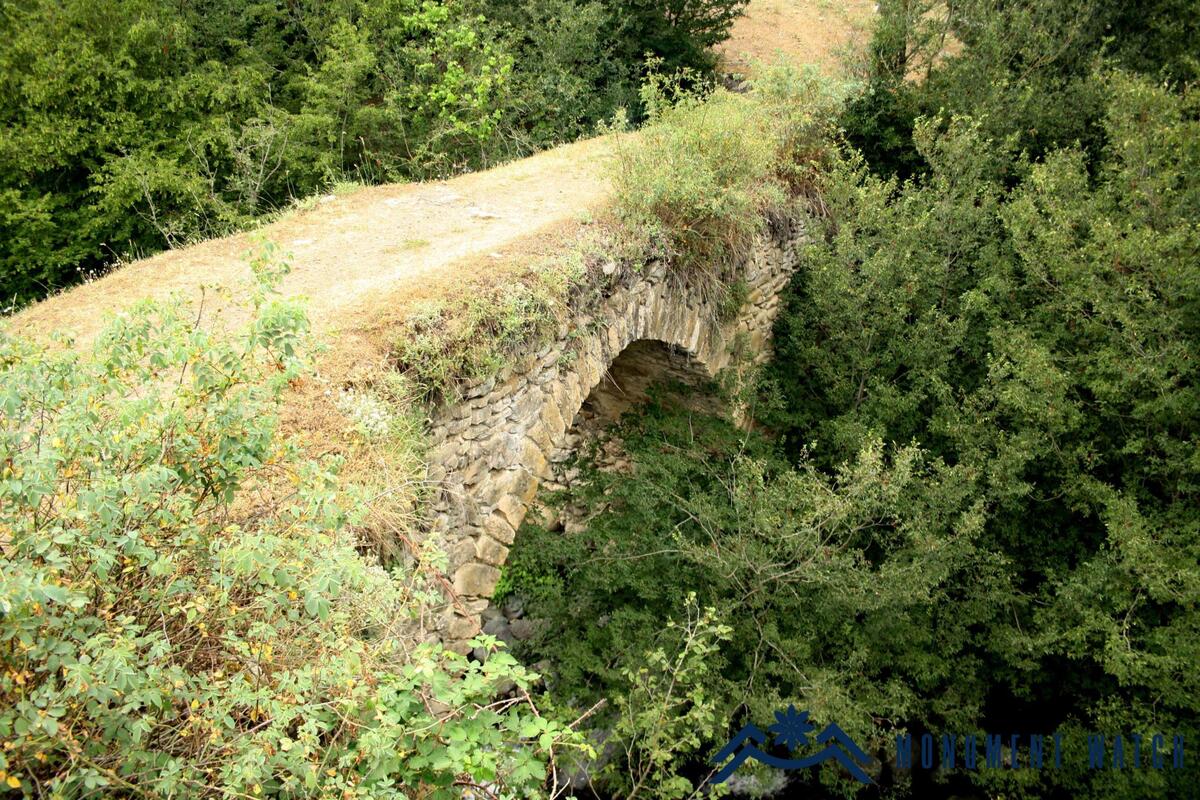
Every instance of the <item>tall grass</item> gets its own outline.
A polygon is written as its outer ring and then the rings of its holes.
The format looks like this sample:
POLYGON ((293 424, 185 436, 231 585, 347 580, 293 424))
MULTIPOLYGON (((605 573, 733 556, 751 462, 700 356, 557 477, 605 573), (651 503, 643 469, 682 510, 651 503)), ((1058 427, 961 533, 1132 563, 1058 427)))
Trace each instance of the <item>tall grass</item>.
POLYGON ((646 103, 651 110, 651 122, 639 132, 622 138, 612 172, 618 214, 625 224, 646 229, 666 244, 673 266, 693 278, 700 276, 719 288, 736 281, 738 268, 770 213, 782 210, 796 194, 814 197, 814 171, 824 160, 833 135, 832 121, 839 102, 837 88, 816 73, 782 66, 768 70, 744 95, 719 88, 707 95, 680 90, 678 81, 654 80, 645 85, 646 103))

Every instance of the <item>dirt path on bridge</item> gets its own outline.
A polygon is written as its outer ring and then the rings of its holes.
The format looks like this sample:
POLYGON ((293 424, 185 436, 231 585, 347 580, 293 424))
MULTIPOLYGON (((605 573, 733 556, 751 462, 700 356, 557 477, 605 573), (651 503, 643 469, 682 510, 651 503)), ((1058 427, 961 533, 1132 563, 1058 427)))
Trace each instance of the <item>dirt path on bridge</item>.
POLYGON ((594 139, 559 148, 485 172, 470 174, 446 181, 369 187, 344 195, 322 197, 309 210, 297 211, 257 230, 167 252, 125 266, 96 281, 44 301, 13 317, 12 330, 37 335, 53 330, 72 331, 81 343, 92 339, 102 327, 105 314, 144 297, 164 297, 173 292, 198 292, 201 285, 243 286, 249 277, 246 255, 261 237, 276 243, 293 265, 281 288, 283 294, 308 297, 310 317, 318 330, 336 326, 342 311, 367 297, 386 294, 392 304, 402 297, 405 288, 421 289, 450 269, 461 277, 487 267, 491 255, 499 256, 519 240, 578 217, 607 196, 608 185, 602 174, 609 140, 594 139))
MULTIPOLYGON (((19 313, 8 322, 12 331, 43 338, 52 331, 70 331, 82 345, 95 337, 108 314, 146 297, 162 298, 173 292, 198 293, 201 285, 244 286, 249 276, 246 257, 260 237, 271 240, 289 255, 293 270, 283 283, 282 292, 309 297, 309 316, 317 330, 336 329, 347 314, 370 314, 373 302, 393 313, 409 293, 426 294, 444 284, 453 285, 521 252, 524 242, 544 251, 546 232, 564 229, 610 195, 603 167, 613 141, 601 137, 557 148, 498 168, 445 181, 370 187, 345 195, 320 198, 315 205, 249 232, 170 251, 126 265, 95 281, 49 299, 19 313)), ((746 18, 740 19, 723 51, 729 68, 743 67, 752 59, 771 59, 781 52, 800 63, 816 63, 829 73, 838 72, 838 50, 857 37, 874 4, 865 0, 752 0, 746 18)))

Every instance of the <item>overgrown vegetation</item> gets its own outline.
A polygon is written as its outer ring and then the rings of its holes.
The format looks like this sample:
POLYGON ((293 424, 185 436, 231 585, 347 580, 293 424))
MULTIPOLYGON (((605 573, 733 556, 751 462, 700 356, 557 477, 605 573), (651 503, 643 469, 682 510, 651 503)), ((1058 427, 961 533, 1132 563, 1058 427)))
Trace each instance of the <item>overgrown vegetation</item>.
POLYGON ((815 73, 781 65, 768 71, 745 95, 719 89, 706 95, 689 90, 686 74, 667 79, 653 75, 642 91, 650 122, 633 140, 620 142, 613 179, 619 218, 624 224, 662 242, 672 266, 692 279, 706 279, 717 289, 737 281, 737 270, 769 215, 783 213, 796 191, 811 186, 826 156, 832 120, 839 98, 815 73))
MULTIPOLYGON (((885 758, 900 731, 1200 735, 1200 110, 1195 79, 1196 19, 1170 0, 1137 11, 1103 2, 884 2, 870 78, 832 129, 838 93, 784 69, 766 76, 748 96, 716 91, 705 102, 702 50, 653 48, 679 81, 654 78, 641 96, 651 125, 621 145, 613 237, 511 284, 473 283, 465 294, 419 309, 391 350, 401 376, 352 387, 333 401, 362 441, 408 448, 419 438, 395 407, 483 378, 540 343, 604 289, 594 269, 614 257, 621 271, 652 254, 705 279, 730 304, 740 291, 734 269, 766 217, 808 200, 815 234, 790 290, 775 336, 776 357, 752 388, 753 433, 691 411, 665 393, 616 429, 632 471, 589 470, 579 491, 566 499, 594 511, 580 531, 528 521, 511 552, 504 590, 523 597, 540 633, 518 654, 551 666, 542 717, 525 692, 497 700, 503 683, 525 691, 535 677, 500 649, 482 664, 407 641, 403 621, 429 599, 420 576, 362 554, 378 545, 357 537, 371 498, 345 484, 336 462, 311 462, 276 434, 279 396, 305 377, 306 322, 296 306, 254 288, 255 322, 243 333, 209 331, 180 303, 143 307, 117 320, 90 355, 48 351, 0 334, 0 779, 29 795, 461 797, 464 790, 534 797, 546 791, 546 761, 583 746, 564 721, 589 708, 605 762, 594 773, 600 791, 628 798, 684 798, 706 790, 707 758, 743 723, 795 702, 885 758)), ((0 166, 28 157, 21 187, 6 190, 15 248, 51 247, 69 272, 67 218, 93 225, 80 242, 194 218, 235 224, 247 211, 228 198, 287 196, 300 173, 313 185, 360 168, 367 180, 468 168, 565 131, 581 132, 633 85, 634 56, 609 43, 718 35, 740 3, 266 6, 194 19, 144 3, 4 7, 5 56, 21 124, 6 128, 0 166), (276 112, 289 142, 308 141, 293 177, 266 191, 226 176, 270 161, 276 112), (18 22, 88 30, 97 43, 70 58, 18 22), (147 137, 160 125, 186 131, 183 141, 133 138, 138 147, 111 159, 115 129, 147 137), (51 68, 34 77, 10 52, 47 57, 86 91, 69 91, 51 68), (188 49, 189 24, 224 32, 188 49), (220 125, 260 160, 237 161, 220 125), (37 149, 35 131, 78 131, 37 149), (308 64, 285 81, 262 65, 308 64), (147 195, 137 169, 163 169, 147 195), (403 122, 421 133, 391 150, 403 122), (156 199, 151 220, 127 212, 156 199), (225 165, 193 181, 196 163, 225 165)), ((1063 769, 905 772, 882 763, 868 792, 897 797, 1179 797, 1193 786, 1192 771, 1063 769)), ((805 789, 852 797, 860 788, 831 767, 798 777, 805 789)), ((276 268, 269 257, 255 269, 269 286, 276 268)))
MULTIPOLYGON (((484 782, 514 797, 543 787, 550 748, 582 747, 561 721, 539 717, 528 699, 495 699, 498 685, 529 689, 536 677, 501 652, 481 664, 409 641, 406 620, 432 601, 423 578, 396 565, 391 573, 362 551, 387 550, 355 535, 365 517, 374 513, 370 487, 345 486, 337 462, 307 462, 296 444, 277 440, 275 409, 285 388, 305 381, 306 322, 300 308, 272 297, 266 288, 282 274, 270 248, 252 263, 264 284, 253 290, 256 318, 245 334, 210 329, 199 310, 180 302, 144 305, 115 321, 88 357, 5 338, 5 555, 11 565, 2 585, 6 671, 0 682, 11 710, 0 719, 0 734, 11 739, 0 766, 9 782, 31 794, 148 793, 298 796, 350 791, 362 796, 447 796, 472 783, 484 782)), ((597 269, 602 259, 622 258, 622 272, 661 247, 661 232, 605 221, 572 255, 509 283, 417 310, 396 342, 394 380, 344 389, 332 401, 362 442, 405 447, 414 434, 396 407, 417 398, 448 399, 460 383, 496 372, 520 351, 558 333, 566 316, 603 296, 597 269)), ((705 671, 696 660, 713 649, 709 617, 699 617, 683 626, 691 671, 705 671)), ((671 781, 657 745, 634 741, 629 746, 644 756, 645 782, 671 781)), ((641 686, 667 716, 679 701, 652 679, 641 686)), ((738 180, 775 181, 774 174, 747 174, 738 180)))
MULTIPOLYGON (((776 358, 763 374, 754 411, 763 432, 750 434, 661 400, 633 415, 616 431, 633 463, 632 473, 597 472, 565 503, 598 510, 581 532, 525 526, 511 555, 513 589, 546 624, 524 655, 552 661, 555 692, 581 700, 636 697, 648 670, 704 698, 705 715, 678 748, 656 751, 671 764, 633 792, 638 749, 618 747, 604 787, 618 796, 686 797, 710 772, 704 761, 739 726, 795 701, 824 723, 834 721, 887 762, 895 733, 999 731, 1129 734, 1200 734, 1195 664, 1200 662, 1200 474, 1198 470, 1200 253, 1200 111, 1193 86, 1196 30, 1156 4, 1136 19, 1114 5, 1028 2, 955 4, 947 18, 918 3, 885 4, 872 83, 842 117, 850 144, 830 147, 818 177, 822 230, 806 252, 775 334, 776 358), (662 619, 682 617, 691 591, 729 639, 697 673, 646 655, 680 646, 663 638, 662 619), (940 41, 941 24, 961 45, 953 55, 925 51, 940 41)), ((1143 751, 1139 769, 1092 770, 1073 752, 1057 770, 896 771, 885 764, 871 793, 926 797, 976 792, 991 797, 1174 797, 1187 793, 1193 772, 1150 769, 1143 751)), ((654 746, 660 724, 647 717, 645 700, 613 706, 596 726, 654 746)), ((841 795, 857 787, 832 770, 806 777, 841 795)), ((640 166, 652 187, 661 174, 649 159, 640 166)))
POLYGON ((1035 156, 1078 144, 1092 158, 1098 157, 1105 143, 1103 124, 1109 95, 1093 73, 1104 64, 1180 84, 1200 79, 1200 64, 1195 57, 1200 30, 1191 0, 1155 0, 1134 4, 1089 0, 1027 0, 1002 4, 993 0, 883 0, 864 92, 849 104, 843 121, 850 142, 863 153, 873 171, 904 178, 926 169, 913 132, 920 117, 970 115, 989 139, 1035 156), (942 48, 951 40, 960 43, 962 52, 948 57, 942 48))
MULTIPOLYGON (((882 747, 890 730, 876 727, 871 718, 902 718, 929 707, 950 709, 954 723, 972 726, 979 699, 965 683, 947 696, 936 691, 953 682, 962 667, 953 660, 938 660, 937 641, 971 639, 981 617, 989 619, 994 598, 984 591, 961 606, 956 584, 987 583, 998 565, 973 547, 984 518, 961 477, 914 446, 891 451, 875 440, 830 475, 809 459, 792 466, 766 438, 741 432, 726 421, 694 414, 670 398, 640 409, 616 432, 634 463, 632 474, 593 472, 577 502, 602 511, 575 535, 526 524, 509 563, 537 579, 517 588, 530 599, 530 613, 551 621, 527 657, 552 659, 556 690, 587 705, 596 699, 636 693, 643 667, 704 698, 708 713, 690 724, 691 737, 669 752, 672 768, 662 770, 651 796, 684 798, 693 788, 679 786, 680 775, 711 775, 701 764, 728 737, 733 719, 770 720, 774 710, 800 700, 819 719, 835 720, 862 744, 882 747), (661 622, 685 613, 684 598, 693 591, 699 604, 714 608, 727 643, 704 655, 703 669, 647 664, 647 654, 679 647, 661 622), (952 603, 956 612, 947 618, 938 612, 952 603)), ((637 703, 606 721, 631 739, 654 738, 666 723, 630 728, 644 709, 637 703)), ((609 766, 619 788, 621 764, 609 766)))
POLYGON ((173 3, 162 0, 20 0, 0 6, 0 11, 0 258, 0 307, 18 306, 102 271, 116 262, 244 227, 253 219, 347 180, 368 183, 440 176, 475 169, 587 134, 622 107, 641 118, 637 90, 649 55, 669 71, 685 68, 706 76, 715 63, 710 48, 722 39, 746 0, 614 2, 610 0, 541 0, 529 4, 500 0, 339 0, 327 3, 229 2, 173 3))
MULTIPOLYGON (((0 333, 0 541, 5 563, 0 586, 0 779, 27 796, 460 797, 464 786, 485 782, 511 797, 538 794, 552 747, 572 746, 573 737, 562 725, 540 716, 529 700, 497 697, 501 681, 528 689, 536 677, 501 652, 481 664, 428 645, 414 646, 404 626, 427 598, 417 575, 392 571, 359 553, 354 530, 370 501, 339 485, 338 463, 312 462, 276 434, 276 408, 284 387, 305 377, 306 324, 302 309, 257 289, 253 324, 238 334, 196 325, 199 310, 180 302, 142 305, 113 321, 91 354, 51 352, 0 333)), ((264 282, 277 273, 269 257, 255 261, 264 282)))
POLYGON ((397 370, 407 379, 420 398, 430 404, 453 401, 463 384, 494 376, 520 356, 532 352, 558 334, 570 311, 572 290, 581 289, 588 276, 581 259, 568 257, 521 274, 504 273, 502 283, 488 279, 472 280, 461 294, 421 302, 406 316, 393 338, 393 354, 397 370))

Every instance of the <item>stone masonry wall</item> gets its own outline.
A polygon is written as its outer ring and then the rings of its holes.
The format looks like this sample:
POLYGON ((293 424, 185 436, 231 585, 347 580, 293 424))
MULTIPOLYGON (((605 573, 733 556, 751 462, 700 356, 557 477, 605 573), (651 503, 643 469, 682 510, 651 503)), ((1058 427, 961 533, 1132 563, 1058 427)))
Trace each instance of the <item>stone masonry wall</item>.
POLYGON ((447 553, 454 594, 441 619, 440 638, 449 646, 465 652, 467 640, 480 631, 480 615, 487 606, 514 538, 541 482, 551 475, 549 457, 564 446, 567 433, 589 394, 601 383, 614 360, 634 342, 653 341, 668 345, 674 362, 686 361, 687 368, 675 369, 677 379, 691 372, 708 380, 732 362, 734 340, 742 339, 755 362, 768 358, 770 332, 780 304, 779 295, 793 272, 805 230, 800 222, 776 222, 760 239, 742 270, 748 290, 747 301, 733 320, 722 325, 701 290, 670 274, 662 262, 653 262, 615 282, 594 313, 560 329, 558 339, 497 376, 467 388, 461 401, 441 409, 432 431, 428 478, 441 486, 434 501, 431 534, 441 537, 447 553))

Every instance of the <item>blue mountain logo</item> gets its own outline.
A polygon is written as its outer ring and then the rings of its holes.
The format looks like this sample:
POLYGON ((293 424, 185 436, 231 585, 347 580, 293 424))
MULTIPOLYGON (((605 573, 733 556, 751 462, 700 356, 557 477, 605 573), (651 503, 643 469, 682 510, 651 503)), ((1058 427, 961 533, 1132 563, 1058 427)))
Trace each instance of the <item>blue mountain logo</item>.
POLYGON ((863 767, 873 761, 850 737, 835 724, 829 724, 814 737, 815 743, 823 748, 804 758, 782 758, 770 755, 766 751, 777 745, 793 753, 810 744, 810 733, 816 728, 808 719, 808 711, 798 712, 792 704, 786 710, 775 712, 776 723, 768 728, 773 742, 763 747, 769 737, 753 724, 746 725, 711 760, 711 764, 718 765, 733 757, 711 780, 716 784, 724 782, 748 759, 752 758, 766 765, 785 770, 805 769, 832 760, 838 763, 862 784, 872 782, 863 767))

